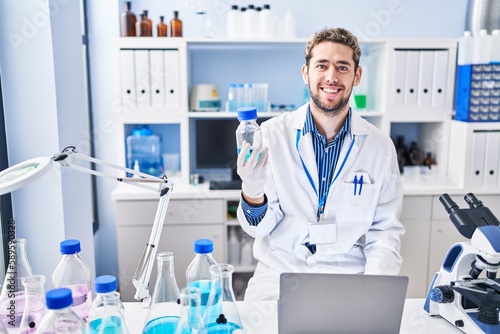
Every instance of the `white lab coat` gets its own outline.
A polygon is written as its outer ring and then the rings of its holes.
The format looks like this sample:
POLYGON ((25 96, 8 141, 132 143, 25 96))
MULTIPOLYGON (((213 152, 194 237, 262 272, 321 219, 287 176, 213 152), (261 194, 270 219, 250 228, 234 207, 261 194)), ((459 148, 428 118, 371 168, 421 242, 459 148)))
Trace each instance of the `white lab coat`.
MULTIPOLYGON (((405 229, 399 220, 402 204, 402 187, 395 148, 390 138, 352 111, 351 131, 355 141, 338 177, 329 190, 325 206, 325 218, 334 224, 337 239, 333 242, 317 244, 317 252, 313 255, 304 244, 309 241, 308 223, 317 220, 318 199, 302 165, 301 157, 314 182, 316 189, 320 187, 311 134, 302 135, 296 148, 297 130, 303 130, 308 103, 294 112, 288 112, 262 123, 263 145, 269 148, 268 180, 264 190, 268 200, 268 209, 262 221, 256 226, 248 225, 240 204, 237 214, 242 229, 255 239, 253 251, 258 263, 254 275, 250 280, 245 296, 245 300, 277 299, 279 294, 279 273, 284 272, 361 273, 398 275, 402 262, 400 254, 400 241, 405 229), (354 175, 364 175, 362 194, 354 196, 354 175)), ((338 172, 352 142, 352 137, 346 136, 334 175, 338 172)))

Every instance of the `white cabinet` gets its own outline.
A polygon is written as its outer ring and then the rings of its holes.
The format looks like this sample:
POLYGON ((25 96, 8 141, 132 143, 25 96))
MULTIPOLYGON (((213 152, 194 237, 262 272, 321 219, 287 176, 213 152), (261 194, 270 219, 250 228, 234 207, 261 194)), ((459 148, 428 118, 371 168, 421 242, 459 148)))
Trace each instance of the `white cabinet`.
POLYGON ((431 214, 432 196, 404 196, 403 201, 403 207, 400 220, 407 230, 402 239, 401 254, 403 260, 403 264, 399 275, 409 276, 409 283, 407 293, 407 298, 419 298, 424 297, 427 289, 427 277, 429 250, 430 239, 429 241, 431 218, 431 214))
MULTIPOLYGON (((219 199, 193 198, 192 199, 170 200, 157 251, 158 252, 170 251, 174 253, 175 276, 179 287, 185 287, 185 272, 189 264, 194 257, 194 241, 199 238, 210 238, 214 243, 214 251, 213 255, 216 261, 223 262, 225 256, 225 239, 226 235, 225 228, 226 204, 225 200, 219 199)), ((150 236, 158 202, 157 200, 116 200, 117 232, 119 271, 119 284, 122 300, 127 301, 134 301, 135 288, 132 283, 133 276, 150 236)), ((149 283, 151 295, 156 279, 156 259, 149 283)))

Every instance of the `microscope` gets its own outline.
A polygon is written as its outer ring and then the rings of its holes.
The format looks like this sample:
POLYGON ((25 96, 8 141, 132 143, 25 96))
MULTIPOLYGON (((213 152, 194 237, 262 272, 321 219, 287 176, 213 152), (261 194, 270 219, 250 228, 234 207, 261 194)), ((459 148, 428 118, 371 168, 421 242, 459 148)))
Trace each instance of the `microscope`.
POLYGON ((486 333, 491 334, 500 332, 499 314, 500 302, 500 279, 495 278, 500 265, 500 222, 492 213, 474 194, 469 193, 463 197, 470 208, 460 209, 448 194, 443 194, 439 199, 448 213, 450 219, 461 234, 471 242, 460 242, 453 244, 446 254, 439 271, 434 276, 425 301, 424 310, 430 315, 439 315, 465 333, 486 333))

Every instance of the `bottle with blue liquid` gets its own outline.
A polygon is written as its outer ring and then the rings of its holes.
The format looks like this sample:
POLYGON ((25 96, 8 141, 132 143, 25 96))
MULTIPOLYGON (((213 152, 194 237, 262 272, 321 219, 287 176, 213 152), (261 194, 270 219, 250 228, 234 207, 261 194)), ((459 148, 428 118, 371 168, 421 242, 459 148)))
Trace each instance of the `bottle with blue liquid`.
POLYGON ((140 172, 155 176, 161 176, 163 172, 163 163, 161 141, 160 136, 154 133, 151 128, 146 125, 139 126, 133 130, 131 135, 127 136, 126 140, 127 156, 127 167, 131 169, 135 169, 136 165, 139 167, 140 172))
POLYGON ((187 287, 194 287, 200 289, 200 301, 201 305, 200 310, 202 315, 203 315, 209 296, 211 284, 211 279, 210 266, 217 264, 212 255, 213 251, 213 242, 209 239, 197 239, 194 243, 194 248, 195 256, 189 265, 186 271, 186 283, 187 287))
POLYGON ((125 323, 124 312, 124 308, 120 299, 120 295, 117 291, 117 281, 115 276, 109 275, 105 275, 95 278, 94 289, 96 293, 96 297, 89 311, 89 334, 99 334, 103 333, 110 334, 130 334, 125 323))
POLYGON ((240 333, 243 328, 237 307, 232 286, 232 275, 234 271, 234 267, 229 264, 217 264, 210 267, 211 278, 212 282, 209 296, 203 319, 204 325, 204 333, 211 334, 231 334, 236 331, 240 333))
POLYGON ((157 269, 158 274, 150 307, 149 306, 145 327, 144 325, 143 334, 174 334, 180 319, 179 294, 179 290, 174 273, 174 255, 170 252, 162 252, 157 255, 157 269))
POLYGON ((247 160, 252 153, 254 148, 261 146, 262 142, 262 136, 260 128, 257 122, 257 109, 253 107, 238 108, 238 119, 240 123, 236 130, 237 149, 237 153, 239 154, 244 142, 248 142, 251 146, 246 158, 247 160))

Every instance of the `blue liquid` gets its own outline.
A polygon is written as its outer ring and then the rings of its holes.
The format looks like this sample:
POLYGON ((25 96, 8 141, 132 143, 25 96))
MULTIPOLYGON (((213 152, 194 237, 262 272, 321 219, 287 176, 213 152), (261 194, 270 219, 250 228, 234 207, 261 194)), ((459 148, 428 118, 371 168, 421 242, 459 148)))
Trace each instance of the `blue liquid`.
POLYGON ((148 322, 143 330, 143 334, 171 334, 175 333, 179 321, 179 317, 173 316, 166 316, 164 317, 156 318, 148 322))
MULTIPOLYGON (((247 162, 250 157, 251 153, 252 155, 253 149, 254 148, 250 148, 245 158, 245 162, 247 162)), ((241 148, 237 148, 237 151, 238 155, 240 154, 241 150, 241 148)), ((262 153, 259 153, 257 159, 258 161, 260 158, 262 153)))
POLYGON ((211 323, 204 327, 207 329, 207 334, 229 334, 238 329, 242 329, 242 327, 236 323, 228 322, 224 324, 211 323))
POLYGON ((122 334, 123 332, 121 324, 121 319, 115 316, 111 316, 113 317, 106 318, 104 324, 102 318, 97 319, 90 322, 89 325, 90 334, 98 333, 109 334, 122 334))

